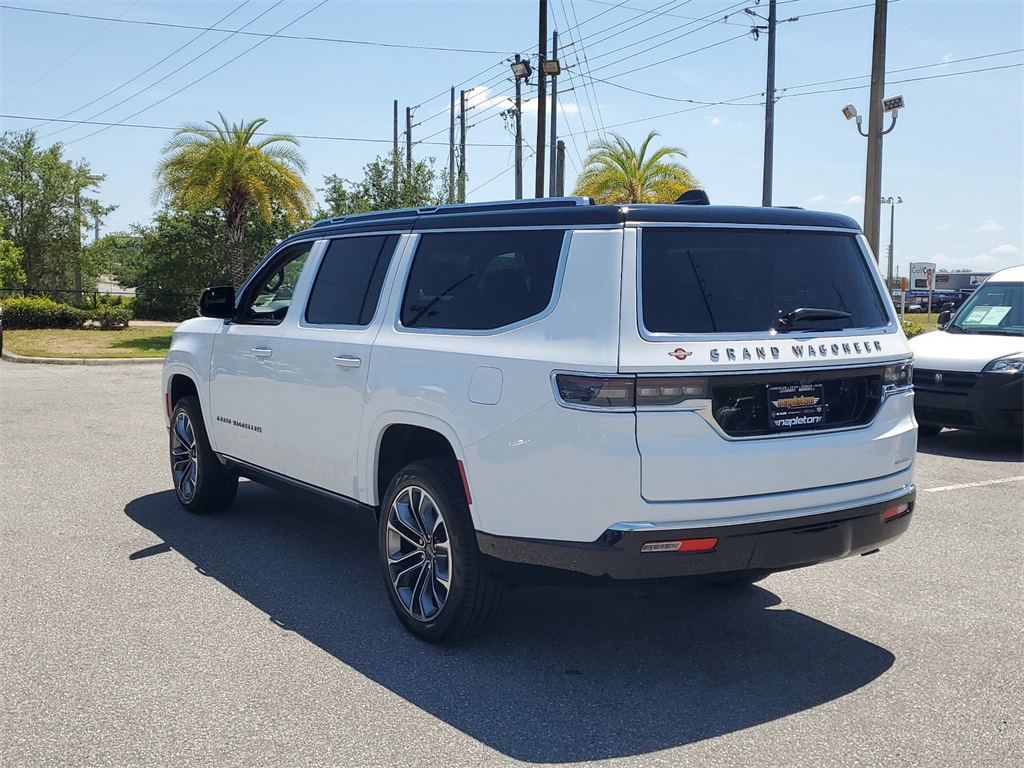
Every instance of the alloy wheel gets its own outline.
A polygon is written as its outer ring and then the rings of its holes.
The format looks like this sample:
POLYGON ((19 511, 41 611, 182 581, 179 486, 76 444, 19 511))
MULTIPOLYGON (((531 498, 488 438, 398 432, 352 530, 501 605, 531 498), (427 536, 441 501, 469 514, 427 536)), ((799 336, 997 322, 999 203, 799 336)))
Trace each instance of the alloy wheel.
POLYGON ((171 453, 172 475, 176 491, 182 502, 188 503, 194 496, 197 488, 198 474, 198 451, 193 426, 187 412, 179 411, 175 416, 172 426, 171 435, 171 453))
POLYGON ((387 512, 386 546, 388 571, 394 591, 406 612, 417 621, 426 622, 435 618, 445 605, 452 583, 453 567, 448 529, 439 506, 426 490, 418 486, 408 486, 399 493, 387 512))

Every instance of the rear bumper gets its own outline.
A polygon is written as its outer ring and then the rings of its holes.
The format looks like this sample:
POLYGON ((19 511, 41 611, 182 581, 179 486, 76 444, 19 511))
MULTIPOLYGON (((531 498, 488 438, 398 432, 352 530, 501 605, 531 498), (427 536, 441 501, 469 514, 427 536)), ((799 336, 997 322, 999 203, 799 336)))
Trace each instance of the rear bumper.
POLYGON ((928 370, 915 371, 915 415, 919 423, 932 425, 1021 435, 1024 430, 1024 376, 999 373, 984 373, 968 375, 928 370), (941 377, 939 381, 935 381, 936 373, 941 377))
POLYGON ((546 581, 569 574, 616 580, 656 579, 705 575, 751 570, 768 572, 795 568, 873 551, 896 538, 908 528, 915 504, 916 490, 887 501, 820 514, 737 525, 681 529, 619 530, 609 529, 597 541, 584 543, 497 536, 481 532, 477 534, 480 550, 496 574, 515 580, 546 581), (641 552, 645 543, 716 537, 718 542, 713 551, 700 553, 641 552), (887 521, 883 517, 884 511, 903 504, 910 505, 906 513, 887 521))

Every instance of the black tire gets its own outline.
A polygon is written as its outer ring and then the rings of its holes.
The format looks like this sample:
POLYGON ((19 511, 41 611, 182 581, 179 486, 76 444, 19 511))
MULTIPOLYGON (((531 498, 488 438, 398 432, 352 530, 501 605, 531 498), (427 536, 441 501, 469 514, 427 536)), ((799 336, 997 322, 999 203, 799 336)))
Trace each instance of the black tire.
POLYGON ((412 634, 428 642, 439 643, 462 639, 481 631, 497 614, 508 586, 488 572, 479 552, 475 530, 462 486, 449 462, 438 460, 425 460, 407 465, 394 477, 387 490, 380 511, 378 530, 378 551, 388 597, 399 619, 412 634))
POLYGON ((770 573, 762 570, 747 570, 745 571, 736 571, 710 576, 704 579, 703 583, 708 586, 720 589, 728 589, 733 590, 746 588, 769 577, 770 573))
POLYGON ((920 424, 919 422, 918 431, 920 437, 930 438, 938 435, 942 429, 942 426, 931 424, 920 424))
POLYGON ((198 398, 192 395, 179 399, 172 410, 169 449, 173 485, 180 504, 188 511, 194 513, 206 513, 217 512, 227 509, 234 501, 238 484, 238 474, 224 466, 213 452, 206 431, 198 398))

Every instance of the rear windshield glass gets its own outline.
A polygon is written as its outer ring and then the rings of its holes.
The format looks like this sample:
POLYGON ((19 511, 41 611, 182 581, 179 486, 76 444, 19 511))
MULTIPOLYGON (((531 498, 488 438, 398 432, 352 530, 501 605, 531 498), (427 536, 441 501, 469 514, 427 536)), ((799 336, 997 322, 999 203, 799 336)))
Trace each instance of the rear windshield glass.
POLYGON ((888 323, 882 302, 853 235, 777 230, 716 230, 681 228, 648 228, 642 231, 641 256, 641 305, 643 325, 648 332, 678 334, 725 332, 732 333, 796 330, 835 330, 847 328, 878 328, 888 323), (827 310, 822 312, 793 313, 799 309, 827 310), (780 318, 788 315, 790 319, 780 323, 780 318))

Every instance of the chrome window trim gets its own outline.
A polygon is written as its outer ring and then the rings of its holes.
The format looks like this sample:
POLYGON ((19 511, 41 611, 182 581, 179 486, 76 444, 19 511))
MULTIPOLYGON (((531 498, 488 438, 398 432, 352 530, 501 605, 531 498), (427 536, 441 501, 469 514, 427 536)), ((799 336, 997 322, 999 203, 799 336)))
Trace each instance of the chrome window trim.
POLYGON ((678 222, 630 220, 625 223, 628 227, 642 228, 648 227, 657 228, 689 228, 712 229, 746 229, 798 231, 813 231, 849 234, 860 234, 860 230, 840 227, 827 227, 815 225, 796 225, 741 223, 729 223, 709 221, 695 222, 678 222))
MULTIPOLYGON (((645 522, 621 522, 613 524, 608 530, 632 532, 655 532, 738 525, 786 520, 853 509, 892 501, 916 492, 916 484, 909 481, 897 490, 879 494, 852 502, 846 502, 823 506, 814 506, 744 517, 735 517, 659 523, 645 522)), ((645 502, 652 505, 730 502, 749 499, 790 496, 793 492, 777 493, 719 499, 696 499, 683 502, 645 502)), ((859 484, 880 480, 906 473, 908 469, 902 469, 889 475, 855 483, 808 489, 803 489, 800 493, 859 484)))
POLYGON ((758 225, 734 224, 722 225, 707 223, 674 223, 656 222, 648 225, 638 222, 630 222, 636 225, 636 312, 638 333, 643 340, 652 342, 717 341, 726 338, 730 341, 747 341, 783 339, 815 339, 825 336, 842 338, 856 336, 889 335, 898 333, 901 329, 890 313, 891 299, 882 303, 880 309, 889 322, 885 325, 868 328, 852 328, 829 331, 788 331, 783 334, 773 330, 737 332, 680 333, 652 332, 647 329, 643 317, 642 269, 643 261, 643 229, 648 226, 660 228, 745 229, 838 233, 848 235, 859 235, 855 238, 862 261, 868 272, 868 279, 877 291, 882 290, 887 294, 879 283, 877 269, 867 258, 864 238, 856 230, 841 228, 802 226, 758 225))
POLYGON ((539 321, 549 316, 557 305, 563 283, 569 249, 574 231, 571 227, 561 226, 557 227, 499 227, 472 229, 431 230, 416 233, 416 240, 412 247, 406 270, 400 286, 393 328, 396 333, 441 336, 477 337, 490 336, 516 330, 539 321), (401 321, 405 292, 408 286, 408 281, 420 244, 422 235, 436 233, 532 231, 541 229, 559 229, 564 231, 563 241, 559 251, 557 266, 550 299, 545 308, 540 312, 515 323, 491 329, 412 328, 404 326, 401 321))
POLYGON ((238 302, 256 275, 272 260, 282 251, 293 246, 305 243, 312 243, 311 247, 310 256, 313 256, 313 250, 318 242, 320 243, 324 242, 323 237, 312 237, 293 241, 280 243, 276 246, 253 268, 248 276, 236 292, 236 311, 239 307, 238 302))

